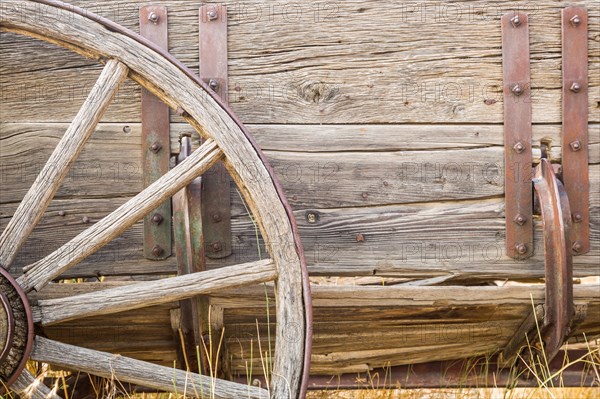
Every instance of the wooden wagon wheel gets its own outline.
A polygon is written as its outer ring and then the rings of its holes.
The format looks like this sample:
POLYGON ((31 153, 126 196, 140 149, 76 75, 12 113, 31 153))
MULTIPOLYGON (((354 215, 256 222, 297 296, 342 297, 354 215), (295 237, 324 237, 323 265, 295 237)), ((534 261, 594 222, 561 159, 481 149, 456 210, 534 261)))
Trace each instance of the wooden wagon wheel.
MULTIPOLYGON (((277 321, 275 355, 270 388, 270 398, 296 398, 304 396, 309 368, 311 341, 310 295, 304 258, 293 215, 267 162, 242 125, 228 108, 190 71, 171 56, 140 36, 116 24, 78 8, 53 0, 3 0, 0 21, 1 30, 35 37, 67 48, 105 64, 97 83, 13 216, 0 238, 0 265, 6 270, 45 211, 65 176, 104 113, 120 83, 128 77, 156 95, 173 109, 178 110, 205 139, 202 145, 184 161, 129 201, 51 254, 26 267, 23 275, 15 281, 3 273, 0 282, 14 291, 10 300, 3 300, 0 309, 0 320, 14 321, 25 334, 18 347, 10 339, 14 334, 0 334, 0 352, 10 351, 13 361, 1 377, 18 391, 23 391, 33 380, 32 375, 21 371, 24 359, 30 359, 166 391, 210 392, 210 378, 123 357, 55 342, 32 334, 31 321, 35 322, 40 332, 47 325, 83 317, 102 315, 174 301, 227 288, 276 280, 277 294, 277 321), (237 184, 258 223, 271 259, 203 272, 59 299, 42 301, 31 310, 23 294, 39 290, 115 238, 218 161, 223 162, 237 184)), ((216 398, 268 397, 265 390, 222 380, 213 381, 216 398)), ((35 397, 44 397, 50 392, 46 386, 33 384, 35 397)))

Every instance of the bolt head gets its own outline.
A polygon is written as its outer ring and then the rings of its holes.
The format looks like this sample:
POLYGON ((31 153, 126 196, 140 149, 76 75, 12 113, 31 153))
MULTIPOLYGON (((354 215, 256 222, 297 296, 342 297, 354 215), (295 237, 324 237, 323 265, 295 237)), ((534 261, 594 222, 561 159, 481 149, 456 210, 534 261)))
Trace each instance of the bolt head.
POLYGON ((579 26, 581 24, 582 20, 580 16, 579 15, 575 15, 570 19, 570 23, 574 26, 579 26))
POLYGON ((514 150, 518 153, 522 153, 525 149, 525 145, 521 142, 517 142, 514 146, 514 150))
POLYGON ((575 93, 577 93, 581 90, 581 86, 580 83, 576 82, 573 82, 571 86, 570 85, 570 90, 575 93))
POLYGON ((365 238, 363 234, 360 233, 356 235, 356 242, 364 242, 365 240, 365 238))
POLYGON ((152 223, 157 224, 155 225, 160 225, 163 221, 164 220, 163 216, 157 213, 153 215, 151 219, 152 223))
POLYGON ((308 212, 306 215, 306 219, 308 223, 313 224, 317 222, 319 218, 317 214, 314 212, 308 212))
POLYGON ((363 192, 361 195, 363 199, 367 199, 368 198, 368 194, 367 192, 363 192))
POLYGON ((148 17, 148 20, 154 23, 156 23, 158 22, 160 18, 159 15, 154 12, 151 12, 148 17))
POLYGON ((573 243, 572 248, 573 252, 578 253, 583 249, 583 244, 579 241, 577 241, 573 243))
POLYGON ((519 214, 515 217, 514 222, 516 223, 520 226, 524 225, 527 220, 528 219, 524 216, 520 214, 519 214))
POLYGON ((217 19, 218 17, 218 12, 215 10, 209 10, 207 13, 208 20, 212 21, 217 19))
POLYGON ((576 140, 570 143, 570 148, 571 146, 572 151, 578 151, 582 148, 581 143, 579 140, 576 140))
POLYGON ((216 212, 212 214, 212 218, 213 222, 217 223, 222 221, 222 217, 220 213, 218 212, 216 212))
POLYGON ((524 90, 523 87, 519 84, 518 83, 512 86, 511 91, 514 95, 519 96, 523 93, 524 90))
POLYGON ((58 212, 58 215, 62 217, 64 217, 66 214, 67 213, 63 210, 62 210, 58 212))
POLYGON ((219 86, 219 82, 215 79, 210 79, 208 83, 209 87, 214 91, 218 90, 219 86))
POLYGON ((575 223, 579 223, 583 221, 583 217, 581 213, 577 212, 573 214, 573 220, 575 223))
POLYGON ((527 253, 527 245, 523 243, 520 243, 515 246, 515 248, 516 252, 521 255, 523 255, 527 253))
POLYGON ((164 252, 164 250, 161 246, 157 245, 155 245, 151 251, 153 256, 157 257, 161 256, 164 252))
POLYGON ((86 224, 90 222, 90 218, 88 216, 84 216, 82 219, 82 221, 85 225, 86 224))
POLYGON ((519 16, 517 15, 515 15, 515 16, 510 19, 512 20, 510 20, 513 26, 516 27, 520 26, 522 22, 519 16))
POLYGON ((154 153, 158 153, 162 148, 162 145, 158 142, 154 142, 150 147, 150 151, 154 153))
POLYGON ((215 242, 211 244, 211 248, 213 252, 220 252, 222 250, 222 246, 220 242, 215 242))

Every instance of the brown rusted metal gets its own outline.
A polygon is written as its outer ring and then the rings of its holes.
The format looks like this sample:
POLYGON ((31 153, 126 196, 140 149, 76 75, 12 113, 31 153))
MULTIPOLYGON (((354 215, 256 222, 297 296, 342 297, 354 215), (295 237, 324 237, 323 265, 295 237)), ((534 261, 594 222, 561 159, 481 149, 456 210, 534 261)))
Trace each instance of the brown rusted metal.
POLYGON ((587 25, 588 19, 586 8, 581 7, 567 7, 562 10, 562 81, 563 86, 562 115, 563 121, 562 144, 562 176, 566 191, 569 197, 573 220, 572 235, 573 246, 568 247, 574 256, 590 252, 589 185, 588 154, 588 33, 587 25))
POLYGON ((4 293, 0 293, 0 303, 1 307, 0 311, 4 312, 7 318, 6 335, 4 344, 0 353, 0 364, 3 364, 8 355, 13 344, 14 339, 15 327, 15 321, 13 315, 12 309, 8 299, 4 293))
MULTIPOLYGON (((161 100, 145 89, 142 89, 142 149, 143 171, 143 185, 146 187, 168 172, 170 155, 169 118, 169 108, 161 100)), ((164 259, 172 255, 171 244, 171 206, 170 201, 166 201, 153 212, 144 218, 144 256, 149 259, 156 260, 164 259), (162 223, 154 223, 152 218, 162 218, 162 223)), ((165 50, 168 46, 167 28, 168 24, 166 6, 149 5, 140 8, 140 34, 165 50)))
POLYGON ((21 347, 20 359, 16 367, 10 376, 4 382, 0 377, 0 395, 4 395, 6 391, 17 379, 24 370, 32 350, 34 337, 33 318, 29 301, 26 294, 8 271, 0 267, 0 279, 4 279, 15 291, 18 298, 12 301, 19 300, 22 308, 23 314, 19 315, 14 313, 13 309, 18 305, 10 302, 9 296, 5 292, 5 296, 11 310, 12 316, 15 321, 15 329, 12 331, 16 331, 16 317, 22 317, 21 323, 26 326, 27 330, 26 335, 22 337, 26 343, 21 347))
POLYGON ((292 227, 295 247, 300 260, 303 278, 303 298, 306 324, 305 339, 305 355, 299 397, 305 397, 308 386, 311 358, 313 329, 312 325, 313 319, 311 291, 308 272, 304 250, 301 241, 298 228, 293 211, 286 197, 280 182, 266 157, 246 127, 228 105, 215 93, 191 70, 168 52, 142 36, 110 20, 78 7, 55 0, 30 0, 35 3, 44 4, 69 12, 73 12, 100 24, 110 30, 126 36, 151 49, 159 56, 177 68, 206 92, 237 125, 256 151, 257 155, 267 170, 281 202, 285 209, 292 227))
MULTIPOLYGON (((228 64, 227 41, 227 8, 224 4, 216 3, 201 6, 199 12, 199 76, 208 86, 214 92, 225 102, 227 102, 228 92, 228 64)), ((222 163, 218 163, 203 176, 202 199, 202 220, 206 245, 206 256, 216 259, 227 257, 232 254, 231 212, 230 195, 230 177, 222 163)))
POLYGON ((532 152, 531 139, 532 135, 531 96, 528 17, 526 13, 510 12, 502 16, 502 39, 504 114, 505 166, 505 187, 506 247, 507 255, 514 258, 524 259, 532 256, 533 252, 532 191, 531 181, 532 173, 532 152))
POLYGON ((534 186, 536 195, 539 201, 544 232, 545 272, 545 298, 543 326, 541 326, 542 337, 547 359, 553 359, 569 334, 571 322, 574 315, 572 266, 571 243, 571 214, 567 194, 555 173, 552 164, 546 159, 541 159, 540 163, 535 169, 534 186))
MULTIPOLYGON (((203 229, 201 210, 201 195, 203 177, 197 177, 188 186, 174 195, 172 199, 173 209, 173 222, 175 242, 174 246, 178 267, 178 274, 182 275, 206 270, 203 229)), ((208 300, 204 297, 197 297, 180 301, 181 316, 180 325, 183 341, 180 346, 180 351, 185 353, 190 371, 199 372, 196 347, 200 347, 200 353, 203 353, 202 337, 208 330, 207 316, 208 312, 208 300)), ((178 165, 192 153, 192 141, 190 136, 182 136, 181 141, 181 146, 177 161, 178 165)), ((208 365, 206 357, 200 356, 205 370, 208 365)))

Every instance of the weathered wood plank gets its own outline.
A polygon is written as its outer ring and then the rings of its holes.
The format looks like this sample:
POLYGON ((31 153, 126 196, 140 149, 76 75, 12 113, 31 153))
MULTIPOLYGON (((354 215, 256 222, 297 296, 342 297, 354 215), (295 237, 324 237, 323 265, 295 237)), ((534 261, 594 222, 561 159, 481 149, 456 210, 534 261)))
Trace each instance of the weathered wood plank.
POLYGON ((277 279, 277 269, 271 259, 261 261, 232 266, 147 282, 138 283, 126 286, 58 299, 39 301, 36 311, 37 321, 48 325, 79 318, 111 314, 185 299, 198 295, 206 294, 220 290, 271 281, 277 279))
POLYGON ((22 396, 31 399, 61 399, 55 392, 51 390, 45 385, 35 378, 29 371, 25 370, 15 382, 11 388, 13 390, 22 396))
POLYGON ((82 106, 32 185, 27 192, 9 223, 0 236, 0 267, 8 268, 17 253, 41 218, 63 181, 105 112, 121 82, 127 77, 128 69, 124 64, 110 59, 82 106))
POLYGON ((252 386, 248 386, 174 369, 115 355, 60 343, 40 337, 36 337, 31 357, 32 359, 58 366, 78 370, 106 378, 142 385, 162 391, 199 396, 203 392, 211 392, 215 398, 224 399, 231 399, 244 397, 266 399, 269 392, 252 386))
MULTIPOLYGON (((502 122, 500 17, 503 13, 518 9, 529 13, 531 21, 532 78, 534 83, 533 122, 560 122, 560 11, 562 4, 547 0, 525 5, 512 2, 461 1, 450 4, 425 4, 417 0, 387 4, 384 13, 376 0, 354 0, 337 3, 274 4, 265 0, 242 0, 229 8, 229 44, 230 100, 235 111, 248 123, 293 123, 502 122)), ((98 68, 66 51, 3 34, 0 50, 5 55, 0 62, 0 72, 8 118, 13 121, 38 120, 68 121, 74 113, 74 103, 82 97, 81 87, 90 84, 98 68), (31 105, 35 100, 42 105, 38 114, 31 105), (39 83, 25 85, 25 79, 39 83)), ((176 56, 192 67, 198 66, 198 3, 190 0, 160 2, 169 8, 169 47, 176 56)), ((599 121, 600 94, 596 88, 600 85, 599 14, 592 0, 580 3, 589 9, 590 102, 590 119, 599 121)), ((108 3, 74 0, 75 4, 85 7, 137 31, 138 8, 144 1, 112 1, 108 3)), ((106 117, 114 121, 139 121, 139 91, 129 85, 123 90, 121 99, 106 117)))

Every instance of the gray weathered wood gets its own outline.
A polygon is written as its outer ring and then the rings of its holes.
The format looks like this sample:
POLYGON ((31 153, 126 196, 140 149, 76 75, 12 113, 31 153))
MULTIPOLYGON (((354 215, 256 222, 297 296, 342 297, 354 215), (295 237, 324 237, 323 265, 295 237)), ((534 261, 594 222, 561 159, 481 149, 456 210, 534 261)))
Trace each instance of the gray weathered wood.
POLYGON ((264 399, 268 398, 268 392, 262 389, 204 376, 133 359, 60 343, 40 337, 36 337, 31 357, 34 360, 65 368, 78 370, 110 379, 142 385, 162 391, 192 396, 199 396, 203 393, 219 399, 237 399, 241 398, 264 399))
POLYGON ((55 391, 51 390, 39 380, 34 377, 29 371, 25 370, 14 383, 11 388, 13 390, 24 398, 29 399, 61 399, 56 393, 55 391))
POLYGON ((105 67, 81 108, 50 157, 48 161, 23 199, 12 218, 0 237, 0 267, 8 268, 19 250, 44 213, 44 212, 89 138, 94 131, 99 121, 108 107, 121 82, 127 77, 128 69, 124 64, 114 60, 110 60, 105 67))
POLYGON ((52 324, 77 318, 110 314, 172 302, 204 294, 209 294, 220 290, 271 281, 277 279, 277 270, 274 263, 269 259, 256 262, 237 265, 212 270, 136 284, 59 299, 40 301, 34 311, 37 315, 36 320, 44 325, 52 324))
POLYGON ((27 267, 24 275, 19 278, 20 285, 27 291, 34 288, 38 290, 54 278, 59 276, 63 272, 97 251, 110 241, 118 236, 161 203, 211 167, 223 156, 214 141, 208 139, 204 144, 182 163, 149 186, 138 195, 58 249, 51 254, 27 267))

